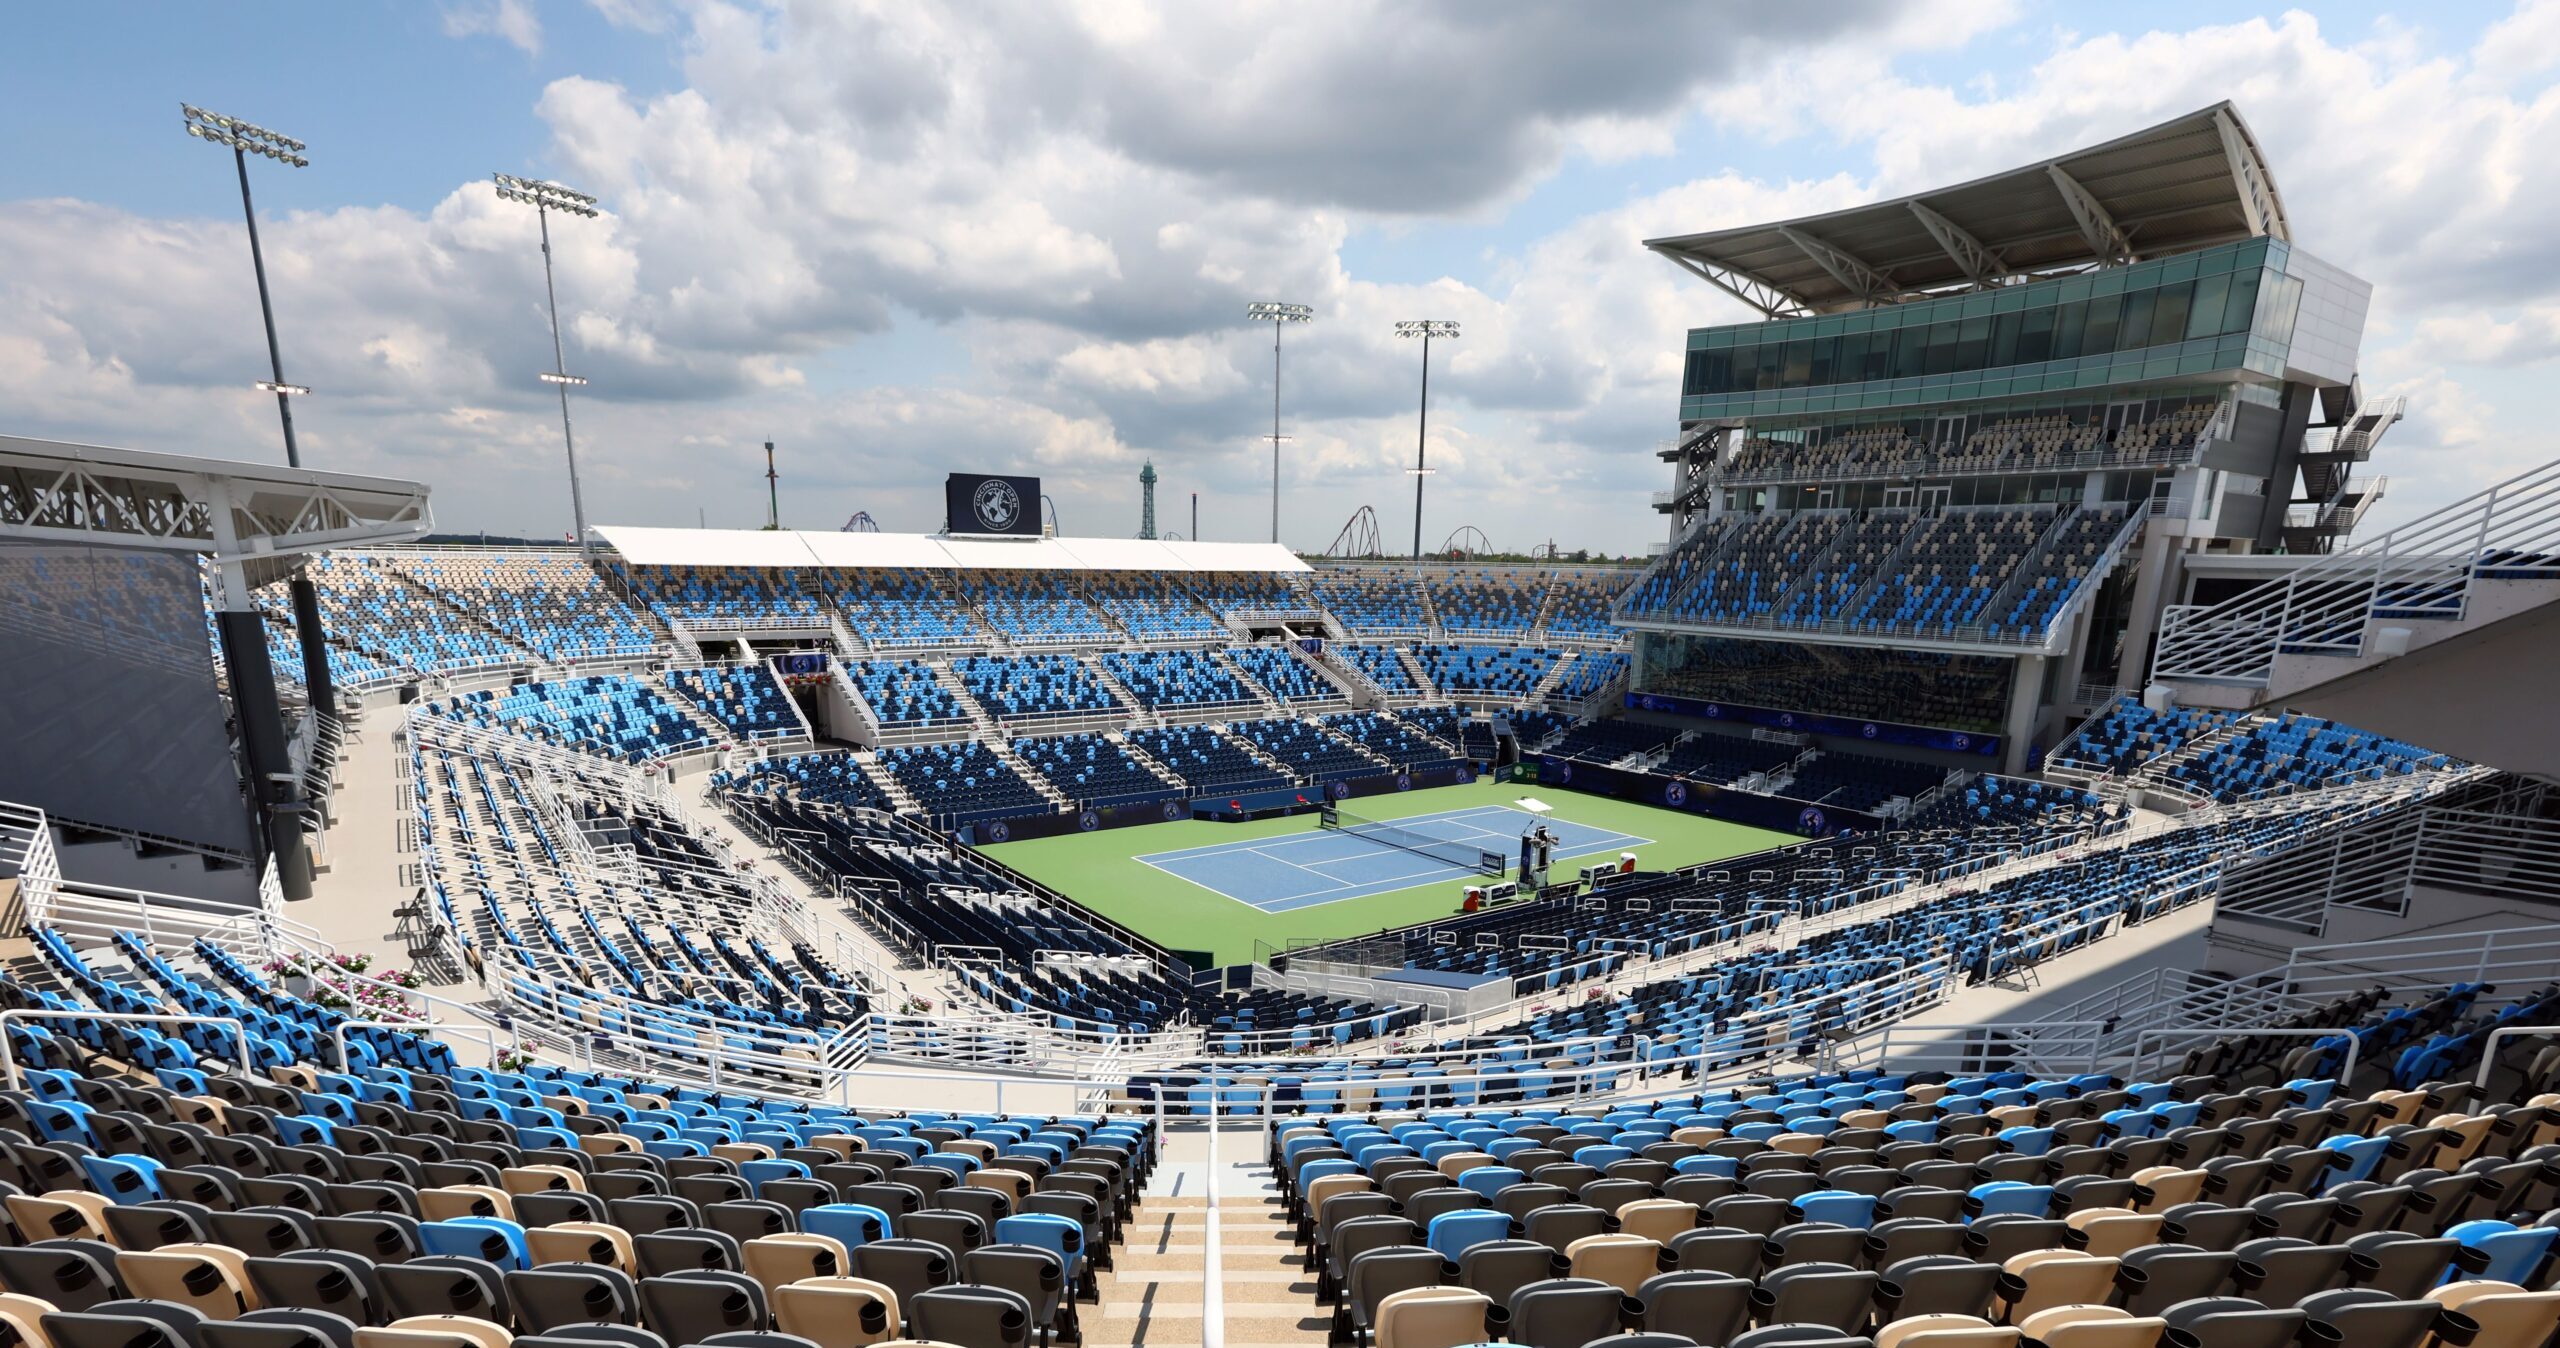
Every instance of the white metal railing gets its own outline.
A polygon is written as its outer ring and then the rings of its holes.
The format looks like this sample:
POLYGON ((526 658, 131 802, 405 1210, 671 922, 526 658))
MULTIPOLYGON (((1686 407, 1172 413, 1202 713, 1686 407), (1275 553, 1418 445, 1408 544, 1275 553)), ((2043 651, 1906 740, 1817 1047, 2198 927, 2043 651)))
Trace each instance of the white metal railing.
POLYGON ((34 807, 0 802, 0 876, 16 877, 18 910, 33 922, 39 912, 49 912, 61 883, 59 861, 46 813, 34 807))
POLYGON ((2220 604, 2175 606, 2165 611, 2154 662, 2156 676, 2268 686, 2280 654, 2363 655, 2375 622, 2425 619, 2462 620, 2480 580, 2560 578, 2560 460, 2517 475, 2375 538, 2316 560, 2220 604))
POLYGON ((2505 997, 2521 996, 2551 979, 2554 969, 2560 969, 2560 927, 2547 925, 2421 934, 2396 938, 2295 947, 2279 975, 2296 994, 2321 1000, 2377 988, 2395 991, 2440 989, 2456 982, 2499 983, 2505 997))

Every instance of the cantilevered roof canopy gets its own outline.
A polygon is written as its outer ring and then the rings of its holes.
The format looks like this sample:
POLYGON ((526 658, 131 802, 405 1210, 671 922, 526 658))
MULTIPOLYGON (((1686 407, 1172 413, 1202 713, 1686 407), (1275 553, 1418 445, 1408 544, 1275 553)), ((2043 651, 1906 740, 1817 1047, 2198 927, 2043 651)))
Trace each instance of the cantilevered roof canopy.
POLYGON ((399 542, 420 538, 432 528, 427 486, 395 479, 0 435, 0 538, 207 553, 222 563, 285 556, 339 547, 399 542))
POLYGON ((1773 317, 1851 310, 1952 290, 1986 288, 2030 276, 2120 263, 2260 236, 2290 241, 2289 225, 2271 172, 2238 111, 2226 101, 2116 140, 1962 184, 1892 200, 1789 221, 1646 241, 1646 246, 1773 317))
POLYGON ((1013 541, 920 535, 595 526, 594 532, 627 563, 636 566, 962 570, 1032 569, 1185 573, 1302 572, 1311 568, 1285 547, 1268 544, 1209 544, 1130 539, 1036 538, 1013 541))

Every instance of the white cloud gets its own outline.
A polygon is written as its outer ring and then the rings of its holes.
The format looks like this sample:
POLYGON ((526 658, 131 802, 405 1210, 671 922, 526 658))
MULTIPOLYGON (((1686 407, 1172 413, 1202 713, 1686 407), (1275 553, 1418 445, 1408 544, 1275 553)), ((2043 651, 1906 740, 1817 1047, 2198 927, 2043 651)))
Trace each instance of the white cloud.
MULTIPOLYGON (((1827 209, 2011 166, 2233 97, 2271 154, 2303 246, 2378 283, 2367 383, 2412 390, 2421 410, 2389 443, 2419 461, 2402 502, 2439 499, 2485 463, 2552 452, 2525 398, 2482 399, 2507 370, 2560 349, 2560 191, 2541 167, 2560 155, 2549 51, 2560 0, 2535 0, 2460 52, 2408 27, 2337 33, 2306 14, 2128 36, 2021 31, 2010 6, 1958 2, 1733 8, 1668 2, 1579 11, 1347 0, 1310 22, 1300 6, 995 0, 971 12, 902 3, 589 0, 617 28, 664 37, 681 77, 662 90, 578 75, 551 82, 534 107, 552 141, 539 169, 600 194, 603 217, 553 222, 569 367, 594 380, 575 407, 596 517, 662 523, 760 519, 760 440, 781 443, 788 517, 827 524, 866 507, 892 528, 928 526, 942 470, 1035 465, 1078 530, 1133 529, 1138 460, 1154 457, 1169 501, 1200 489, 1211 536, 1260 537, 1268 493, 1269 332, 1241 319, 1250 299, 1298 299, 1319 315, 1286 337, 1289 538, 1320 546, 1358 503, 1377 503, 1392 536, 1407 530, 1418 350, 1387 335, 1396 318, 1455 317, 1466 335, 1433 349, 1429 541, 1466 522, 1511 545, 1535 537, 1636 551, 1658 531, 1641 495, 1668 481, 1651 448, 1672 433, 1682 330, 1748 314, 1639 248, 1641 238, 1827 209), (1468 275, 1419 285, 1363 274, 1345 260, 1365 234, 1495 222, 1569 161, 1648 161, 1713 132, 1805 165, 1789 179, 1722 170, 1630 199, 1601 199, 1468 275), (949 369, 884 388, 851 385, 921 321, 956 352, 949 369), (1935 84, 1907 73, 1907 54, 1990 48, 2041 53, 2015 74, 1935 84)), ((265 221, 289 373, 319 390, 297 417, 316 463, 428 477, 449 522, 550 533, 562 526, 557 406, 531 375, 551 363, 533 218, 475 181, 420 212, 356 206, 265 221)), ((273 410, 245 388, 263 361, 238 225, 39 199, 0 204, 0 391, 39 432, 265 458, 273 410)), ((446 30, 541 50, 542 27, 524 0, 449 7, 446 30)))
POLYGON ((543 42, 543 29, 528 0, 462 0, 446 7, 442 16, 444 33, 451 37, 495 36, 529 55, 540 55, 543 42))

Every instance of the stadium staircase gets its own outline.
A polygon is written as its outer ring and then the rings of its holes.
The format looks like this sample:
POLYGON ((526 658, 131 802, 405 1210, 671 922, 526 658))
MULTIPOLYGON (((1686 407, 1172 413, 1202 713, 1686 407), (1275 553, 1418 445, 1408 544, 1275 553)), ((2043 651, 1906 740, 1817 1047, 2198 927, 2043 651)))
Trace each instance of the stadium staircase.
POLYGON ((1321 654, 1311 654, 1293 645, 1289 647, 1294 657, 1315 667, 1325 678, 1346 691, 1355 706, 1384 707, 1388 705, 1390 694, 1354 664, 1335 655, 1334 644, 1328 641, 1321 654))
POLYGON ((1578 651, 1568 649, 1562 651, 1543 676, 1528 692, 1522 700, 1522 706, 1544 706, 1561 685, 1569 668, 1581 657, 1578 651))
POLYGON ((1212 648, 1204 652, 1211 663, 1231 676, 1243 687, 1253 693, 1262 706, 1264 715, 1288 715, 1288 709, 1275 694, 1223 651, 1212 648))
POLYGON ((1103 739, 1119 747, 1131 758, 1155 774, 1177 785, 1187 793, 1191 789, 1188 781, 1166 764, 1130 740, 1123 731, 1115 730, 1104 733, 1103 739))
POLYGON ((1312 721, 1317 729, 1334 741, 1347 746, 1379 766, 1381 771, 1393 771, 1396 765, 1383 754, 1333 726, 1320 721, 1312 721))
POLYGON ((2153 680, 2171 686, 2183 705, 2237 709, 2280 706, 2330 717, 2467 758, 2492 760, 2520 771, 2546 773, 2560 766, 2560 726, 2552 726, 2538 681, 2517 671, 2549 667, 2544 657, 2560 644, 2553 600, 2560 600, 2560 461, 2524 472, 2362 543, 2316 558, 2289 574, 2217 604, 2174 606, 2165 611, 2153 661, 2153 680))
POLYGON ((1004 738, 993 715, 971 693, 957 673, 949 657, 933 656, 925 659, 925 664, 971 721, 979 739, 994 743, 1004 738))
POLYGON ((1282 760, 1267 751, 1247 737, 1236 733, 1226 723, 1216 723, 1212 727, 1217 733, 1244 751, 1256 761, 1290 782, 1298 782, 1301 775, 1282 760))
MULTIPOLYGON (((1424 692, 1421 700, 1440 700, 1441 694, 1428 671, 1413 653, 1408 645, 1399 643, 1390 647, 1391 653, 1408 674, 1424 692)), ((1411 702, 1417 699, 1406 697, 1404 701, 1411 702)))
POLYGON ((384 586, 401 590, 425 606, 443 611, 455 625, 466 628, 513 652, 521 662, 543 676, 565 675, 566 670, 484 620, 478 611, 455 602, 443 589, 420 582, 394 566, 375 566, 372 576, 384 586))
POLYGON ((921 803, 907 790, 894 774, 881 765, 878 752, 862 749, 851 756, 862 767, 864 774, 890 801, 898 814, 919 815, 924 813, 921 803))
POLYGON ((830 605, 825 612, 828 626, 839 655, 846 659, 860 658, 870 653, 870 645, 851 628, 840 611, 830 605))
POLYGON ((2167 749, 2140 764, 2128 775, 2137 787, 2171 797, 2191 805, 2201 803, 2205 796, 2173 780, 2176 770, 2249 733, 2257 723, 2249 718, 2238 717, 2204 734, 2167 749))
MULTIPOLYGON (((1186 1132, 1167 1137, 1168 1156, 1125 1229, 1126 1245, 1114 1253, 1114 1267, 1100 1274, 1100 1303, 1080 1308, 1084 1348, 1197 1348, 1205 1342, 1202 1316, 1207 1235, 1213 1216, 1204 1189, 1205 1133, 1186 1132)), ((1214 1217, 1221 1237, 1219 1268, 1223 1348, 1317 1348, 1326 1341, 1326 1320, 1314 1310, 1315 1281, 1268 1165, 1261 1163, 1259 1129, 1228 1126, 1219 1137, 1224 1182, 1214 1217)))
POLYGON ((1006 763, 1056 809, 1062 811, 1074 808, 1075 800, 1016 751, 1011 740, 993 739, 985 742, 985 746, 1000 760, 1006 763))
POLYGON ((1128 729, 1152 728, 1166 724, 1162 711, 1148 705, 1107 669, 1102 661, 1090 655, 1078 655, 1077 659, 1088 674, 1126 708, 1129 714, 1128 729))

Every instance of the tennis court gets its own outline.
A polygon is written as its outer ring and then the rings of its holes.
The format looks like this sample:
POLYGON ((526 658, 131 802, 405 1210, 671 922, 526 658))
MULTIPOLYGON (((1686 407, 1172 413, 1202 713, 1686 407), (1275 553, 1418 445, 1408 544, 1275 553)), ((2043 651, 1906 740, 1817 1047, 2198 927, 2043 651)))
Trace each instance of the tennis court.
MULTIPOLYGON (((1141 855, 1138 862, 1271 914, 1382 894, 1430 883, 1483 879, 1470 867, 1399 849, 1346 831, 1318 830, 1313 816, 1305 816, 1305 832, 1141 855)), ((1648 844, 1653 840, 1502 806, 1483 806, 1394 818, 1394 827, 1443 843, 1481 849, 1516 860, 1520 836, 1543 821, 1556 838, 1556 862, 1648 844)))

